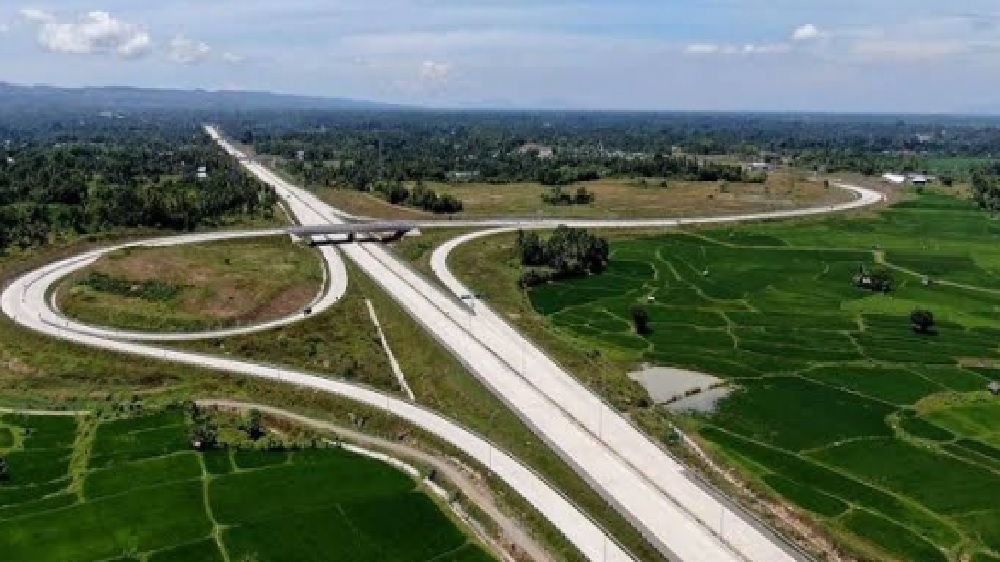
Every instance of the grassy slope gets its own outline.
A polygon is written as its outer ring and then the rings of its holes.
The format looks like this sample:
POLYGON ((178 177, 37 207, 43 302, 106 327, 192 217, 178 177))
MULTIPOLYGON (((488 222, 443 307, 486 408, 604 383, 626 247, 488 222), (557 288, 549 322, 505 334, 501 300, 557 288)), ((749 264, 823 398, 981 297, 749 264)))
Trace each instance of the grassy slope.
POLYGON ((1000 473, 993 462, 996 414, 964 405, 983 399, 989 375, 960 367, 960 361, 997 362, 1000 325, 994 315, 1000 258, 993 241, 1000 231, 987 216, 961 200, 929 195, 874 216, 753 225, 722 230, 614 241, 614 266, 602 277, 552 285, 532 292, 531 301, 548 316, 539 316, 514 284, 519 272, 510 236, 477 241, 457 251, 451 265, 496 308, 528 332, 573 372, 661 435, 666 413, 637 407, 642 392, 623 377, 627 367, 645 361, 695 368, 738 381, 742 389, 711 418, 686 422, 701 427, 718 452, 805 509, 812 509, 825 527, 870 557, 918 560, 942 548, 950 558, 982 548, 998 549, 995 525, 1000 473), (873 296, 852 288, 849 280, 860 262, 875 268, 877 246, 891 265, 898 255, 915 271, 933 270, 936 277, 988 290, 943 285, 925 288, 918 277, 896 271, 898 289, 890 296, 873 296), (630 332, 627 308, 654 293, 659 304, 651 307, 654 334, 641 339, 630 332), (910 331, 907 314, 916 305, 929 307, 939 319, 939 335, 921 338, 910 331), (944 394, 959 404, 945 409, 925 407, 925 418, 912 419, 912 408, 925 397, 944 394), (877 513, 830 509, 837 497, 877 513), (907 467, 919 481, 886 472, 889 467, 907 467), (832 452, 845 440, 852 445, 851 456, 832 452))
POLYGON ((175 247, 128 249, 114 252, 69 278, 60 286, 60 308, 69 315, 86 323, 149 331, 202 330, 270 320, 299 310, 314 298, 322 281, 321 266, 312 250, 292 244, 286 237, 268 237, 175 247), (159 282, 180 292, 175 296, 152 298, 96 290, 85 283, 92 273, 102 274, 136 287, 149 282, 159 282))
POLYGON ((430 499, 416 491, 413 480, 384 464, 337 450, 264 453, 247 452, 200 454, 188 450, 184 415, 179 412, 99 423, 94 441, 74 440, 73 436, 94 419, 81 420, 79 430, 73 418, 4 417, 2 421, 16 428, 34 427, 23 443, 26 451, 71 450, 75 447, 89 461, 88 465, 40 477, 23 459, 24 452, 10 454, 13 475, 29 474, 37 486, 52 481, 53 495, 48 499, 12 498, 19 481, 0 485, 0 547, 8 560, 104 560, 123 555, 161 560, 223 560, 223 553, 236 560, 377 560, 391 555, 401 560, 422 560, 454 553, 457 559, 481 562, 493 559, 463 535, 430 499), (55 491, 81 479, 82 497, 55 491), (380 516, 392 511, 392 519, 380 516))

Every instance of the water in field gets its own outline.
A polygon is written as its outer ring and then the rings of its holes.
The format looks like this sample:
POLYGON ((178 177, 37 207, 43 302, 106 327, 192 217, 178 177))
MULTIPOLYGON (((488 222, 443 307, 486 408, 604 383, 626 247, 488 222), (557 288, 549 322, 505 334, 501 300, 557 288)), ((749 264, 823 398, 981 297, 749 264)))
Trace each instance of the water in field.
POLYGON ((666 404, 671 411, 682 412, 712 412, 719 400, 728 396, 730 388, 712 388, 725 381, 716 377, 688 370, 662 367, 651 367, 640 371, 629 373, 629 378, 643 386, 654 403, 659 405, 666 404))

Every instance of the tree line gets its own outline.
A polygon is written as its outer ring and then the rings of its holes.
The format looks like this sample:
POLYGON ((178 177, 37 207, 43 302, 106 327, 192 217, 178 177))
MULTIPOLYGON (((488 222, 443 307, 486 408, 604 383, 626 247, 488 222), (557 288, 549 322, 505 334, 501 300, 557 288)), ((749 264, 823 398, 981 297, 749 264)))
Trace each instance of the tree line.
POLYGON ((602 273, 607 268, 609 261, 609 245, 607 239, 591 234, 587 230, 560 226, 547 238, 543 238, 535 231, 518 231, 517 246, 521 264, 528 268, 522 275, 519 282, 523 288, 528 288, 556 280, 602 273))
POLYGON ((449 194, 440 195, 432 189, 426 186, 423 181, 418 180, 413 189, 409 189, 400 181, 384 182, 375 185, 375 191, 380 192, 387 202, 396 205, 404 205, 439 214, 451 214, 461 212, 463 208, 463 203, 455 197, 449 194))

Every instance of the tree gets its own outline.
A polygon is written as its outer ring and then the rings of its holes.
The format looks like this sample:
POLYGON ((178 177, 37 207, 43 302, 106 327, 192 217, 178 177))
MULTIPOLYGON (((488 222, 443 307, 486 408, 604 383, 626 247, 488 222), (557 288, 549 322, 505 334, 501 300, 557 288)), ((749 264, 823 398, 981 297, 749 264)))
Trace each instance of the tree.
POLYGON ((630 308, 630 314, 633 324, 636 333, 640 335, 647 335, 651 333, 651 330, 649 324, 649 316, 647 310, 643 306, 635 305, 630 308))
POLYGON ((0 457, 0 481, 8 481, 10 478, 9 465, 5 457, 0 457))
POLYGON ((894 286, 894 282, 892 274, 888 270, 882 269, 873 271, 870 275, 872 290, 887 293, 891 292, 894 286))
POLYGON ((256 409, 251 409, 249 413, 249 419, 246 428, 247 434, 250 439, 255 441, 261 438, 266 432, 262 423, 262 415, 260 411, 256 409))
POLYGON ((218 433, 215 425, 207 421, 203 421, 196 425, 192 428, 190 436, 190 442, 192 447, 198 450, 203 451, 213 449, 218 446, 218 433))
POLYGON ((910 316, 911 324, 915 332, 922 334, 929 334, 932 330, 935 322, 933 313, 929 311, 920 309, 915 309, 910 316))

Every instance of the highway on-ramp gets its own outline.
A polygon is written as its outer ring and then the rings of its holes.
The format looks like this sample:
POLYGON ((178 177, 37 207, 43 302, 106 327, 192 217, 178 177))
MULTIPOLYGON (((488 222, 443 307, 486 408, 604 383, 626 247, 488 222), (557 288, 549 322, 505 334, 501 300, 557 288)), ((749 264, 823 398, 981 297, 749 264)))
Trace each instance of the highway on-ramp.
MULTIPOLYGON (((469 307, 453 297, 469 293, 447 270, 447 254, 468 237, 447 244, 434 254, 433 267, 454 296, 419 275, 381 246, 347 243, 337 247, 385 290, 523 420, 668 558, 686 561, 718 561, 789 562, 797 558, 780 539, 748 521, 742 513, 696 484, 676 461, 485 306, 469 307)), ((339 394, 388 410, 450 442, 485 464, 489 464, 490 444, 439 416, 410 403, 369 390, 293 371, 151 347, 130 340, 130 334, 89 327, 68 326, 65 319, 54 317, 45 296, 49 286, 65 275, 66 263, 60 262, 31 273, 11 285, 3 294, 3 311, 30 328, 89 345, 284 381, 339 394)), ((561 496, 516 461, 504 455, 494 457, 491 469, 535 506, 591 560, 626 560, 629 556, 561 496)), ((719 218, 619 221, 496 221, 486 225, 501 228, 551 228, 559 224, 593 227, 666 227, 689 223, 707 223, 817 215, 871 205, 882 200, 881 194, 863 188, 843 186, 859 195, 855 201, 838 205, 719 218)), ((304 226, 340 224, 350 217, 328 206, 306 191, 291 185, 266 168, 248 158, 210 127, 208 133, 258 178, 274 187, 288 211, 304 226)), ((333 273, 340 258, 332 248, 323 254, 333 273)), ((448 221, 448 226, 461 226, 460 221, 448 221)))

